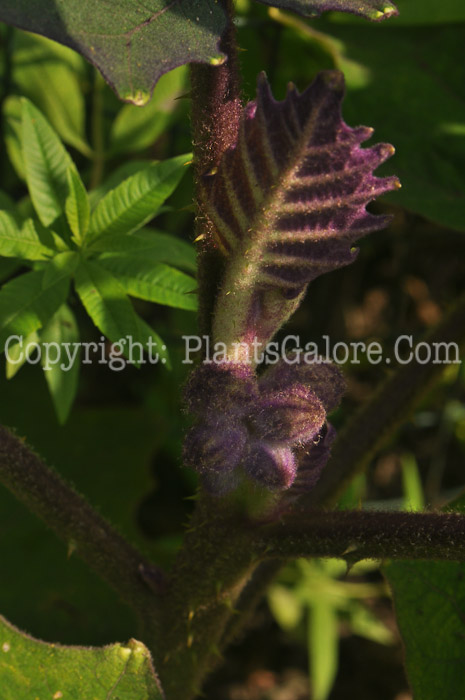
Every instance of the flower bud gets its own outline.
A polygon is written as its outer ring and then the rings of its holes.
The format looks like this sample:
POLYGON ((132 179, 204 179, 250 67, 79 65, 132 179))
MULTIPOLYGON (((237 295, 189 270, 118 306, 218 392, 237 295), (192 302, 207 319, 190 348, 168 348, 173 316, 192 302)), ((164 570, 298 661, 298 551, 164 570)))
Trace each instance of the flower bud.
POLYGON ((265 442, 255 442, 250 445, 249 451, 244 461, 244 468, 246 472, 250 477, 261 485, 271 490, 283 490, 289 488, 295 479, 297 468, 296 460, 292 452, 289 448, 281 446, 272 446, 265 442))
POLYGON ((326 414, 322 404, 314 392, 301 384, 295 384, 283 390, 270 392, 261 396, 250 419, 251 431, 262 439, 275 443, 291 446, 308 442, 318 433, 326 418, 326 414))

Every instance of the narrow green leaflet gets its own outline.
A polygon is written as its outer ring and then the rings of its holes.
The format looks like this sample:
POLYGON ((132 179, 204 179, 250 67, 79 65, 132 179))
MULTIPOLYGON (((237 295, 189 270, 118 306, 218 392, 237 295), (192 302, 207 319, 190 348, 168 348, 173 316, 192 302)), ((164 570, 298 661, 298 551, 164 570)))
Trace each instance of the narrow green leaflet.
MULTIPOLYGON (((394 561, 383 567, 383 571, 392 589, 397 622, 405 647, 405 661, 408 678, 415 700, 437 700, 441 698, 465 698, 465 677, 464 670, 465 648, 465 620, 463 612, 465 608, 465 563, 424 561, 394 561)), ((463 512, 465 508, 465 498, 454 504, 453 510, 463 512)))
POLYGON ((0 21, 43 35, 76 50, 99 69, 107 81, 123 100, 142 105, 148 101, 155 85, 160 76, 176 67, 189 62, 201 62, 215 65, 225 60, 218 48, 219 39, 226 25, 226 16, 220 3, 213 0, 146 0, 142 3, 129 0, 99 0, 97 5, 94 0, 62 0, 58 3, 54 0, 2 0, 0 7, 0 21))
POLYGON ((389 0, 257 0, 263 4, 294 11, 305 16, 314 16, 330 10, 355 14, 371 20, 377 21, 385 19, 397 14, 396 6, 389 0))
POLYGON ((56 700, 60 698, 71 700, 83 699, 96 700, 163 700, 163 694, 153 667, 149 650, 142 643, 132 639, 126 644, 114 644, 99 648, 69 647, 41 642, 21 632, 0 616, 0 680, 2 700, 56 700))
POLYGON ((151 263, 163 262, 193 273, 196 271, 196 259, 194 246, 172 235, 154 229, 148 228, 128 236, 124 234, 116 234, 109 238, 98 239, 89 246, 89 251, 107 253, 123 253, 129 257, 134 256, 142 258, 151 263))
POLYGON ((65 209, 66 217, 74 237, 75 241, 80 245, 88 229, 90 217, 90 207, 87 193, 80 176, 74 166, 67 169, 67 177, 69 193, 65 203, 65 209))
POLYGON ((57 135, 38 109, 26 98, 22 98, 22 148, 26 178, 32 201, 43 226, 50 226, 63 211, 68 193, 67 168, 73 165, 70 157, 57 135))
POLYGON ((11 336, 27 336, 42 327, 53 315, 66 299, 69 287, 69 277, 60 270, 52 269, 48 276, 47 282, 44 284, 44 271, 32 271, 15 278, 3 286, 0 291, 0 350, 4 351, 6 341, 11 342, 11 336))
POLYGON ((38 333, 35 331, 25 338, 22 338, 13 344, 9 343, 5 356, 6 361, 5 368, 5 374, 7 379, 13 378, 21 368, 35 352, 38 347, 39 337, 38 333))
POLYGON ((197 310, 196 282, 193 278, 165 264, 148 261, 142 256, 138 258, 126 256, 108 256, 101 258, 101 264, 116 277, 129 295, 149 301, 174 307, 191 310, 197 310))
POLYGON ((87 142, 85 132, 85 99, 82 86, 86 66, 82 58, 72 50, 39 36, 18 32, 15 37, 15 49, 12 56, 12 79, 19 93, 29 98, 42 112, 63 140, 89 158, 93 154, 87 142))
POLYGON ((40 333, 41 349, 41 360, 43 369, 59 422, 63 425, 67 419, 77 392, 80 362, 79 331, 75 317, 70 308, 65 303, 58 310, 40 333))
POLYGON ((337 610, 333 601, 328 600, 328 596, 321 595, 320 600, 315 601, 311 608, 308 626, 308 631, 310 666, 310 673, 312 689, 312 699, 317 700, 326 700, 330 693, 336 676, 338 664, 338 653, 339 639, 337 610))
MULTIPOLYGON (((130 361, 134 360, 130 350, 131 342, 138 342, 145 346, 149 339, 145 333, 141 320, 137 315, 120 281, 99 264, 89 261, 84 261, 76 271, 75 278, 76 290, 90 317, 101 332, 121 349, 122 354, 130 361)), ((137 357, 134 363, 137 367, 139 363, 137 357)))
POLYGON ((13 96, 8 96, 3 104, 3 112, 5 144, 9 159, 16 173, 21 180, 26 180, 25 168, 22 150, 22 132, 21 103, 20 98, 13 96))
POLYGON ((175 189, 185 171, 185 167, 190 161, 191 155, 183 155, 171 159, 149 165, 124 181, 100 200, 91 216, 88 238, 89 241, 101 236, 107 236, 119 233, 130 233, 140 228, 155 216, 161 206, 175 189))
POLYGON ((55 253, 52 235, 48 232, 43 232, 41 228, 35 226, 32 220, 26 221, 23 226, 19 228, 13 216, 5 211, 0 211, 0 255, 6 257, 11 257, 29 260, 46 260, 55 253))

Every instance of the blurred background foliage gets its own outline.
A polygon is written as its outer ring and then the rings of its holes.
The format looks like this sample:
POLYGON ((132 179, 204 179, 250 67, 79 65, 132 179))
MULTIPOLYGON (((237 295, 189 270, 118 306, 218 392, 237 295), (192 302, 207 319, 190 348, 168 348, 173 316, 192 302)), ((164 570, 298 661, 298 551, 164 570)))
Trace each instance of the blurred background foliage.
MULTIPOLYGON (((337 67, 345 72, 347 87, 343 118, 351 125, 366 124, 375 128, 375 140, 393 143, 397 151, 380 172, 398 174, 404 188, 372 207, 394 215, 390 228, 362 241, 357 263, 313 282, 306 300, 283 333, 298 335, 303 343, 330 336, 331 341, 377 340, 390 352, 397 337, 404 333, 418 338, 437 322, 465 285, 465 84, 463 68, 464 3, 460 0, 398 0, 400 16, 378 25, 334 12, 313 22, 246 0, 237 0, 237 21, 245 99, 253 99, 257 73, 266 70, 276 97, 282 99, 290 79, 303 90, 318 70, 337 67)), ((15 429, 125 533, 158 561, 168 566, 180 542, 196 483, 195 476, 180 466, 181 439, 187 420, 181 409, 180 389, 187 374, 182 336, 196 333, 195 313, 136 301, 147 321, 155 326, 169 347, 172 369, 153 365, 116 372, 96 363, 82 366, 77 400, 66 425, 59 428, 40 367, 26 366, 8 381, 2 366, 0 381, 0 422, 15 429)), ((307 660, 311 671, 314 700, 356 697, 360 700, 408 700, 410 696, 401 666, 401 649, 388 589, 376 565, 363 562, 349 572, 338 562, 297 561, 284 569, 255 616, 249 636, 231 650, 221 675, 211 679, 206 695, 217 700, 301 700, 309 696, 307 660)), ((120 103, 96 72, 80 56, 48 40, 0 24, 0 207, 16 202, 23 214, 31 210, 18 153, 18 98, 24 95, 43 111, 69 149, 87 187, 98 191, 108 176, 115 185, 134 171, 134 162, 166 158, 190 151, 188 69, 182 66, 162 78, 149 105, 142 108, 120 103)), ((92 573, 4 490, 0 488, 0 612, 15 624, 40 638, 68 643, 99 644, 138 636, 131 615, 92 573)), ((442 504, 463 488, 465 440, 465 368, 452 364, 390 444, 375 456, 365 477, 357 479, 343 496, 339 507, 412 508, 442 504)), ((349 391, 332 421, 340 427, 392 368, 363 362, 345 365, 349 391)), ((193 238, 192 180, 186 175, 156 225, 190 242, 193 238)), ((101 335, 75 303, 82 339, 98 341, 101 335)), ((18 273, 16 261, 0 257, 0 283, 18 273)))

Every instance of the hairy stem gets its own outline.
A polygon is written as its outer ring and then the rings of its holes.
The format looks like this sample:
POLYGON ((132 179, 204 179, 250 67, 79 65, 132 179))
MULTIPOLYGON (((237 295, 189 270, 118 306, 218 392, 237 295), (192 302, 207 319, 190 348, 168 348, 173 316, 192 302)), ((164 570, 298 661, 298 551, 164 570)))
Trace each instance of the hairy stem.
POLYGON ((196 229, 196 238, 199 242, 198 249, 199 320, 201 333, 210 334, 211 318, 215 297, 223 266, 222 258, 215 245, 214 225, 204 211, 202 199, 202 179, 218 165, 224 151, 235 145, 237 137, 241 112, 240 81, 236 42, 236 30, 233 22, 234 12, 233 0, 221 0, 228 18, 227 26, 220 43, 220 48, 227 58, 224 64, 213 67, 194 63, 191 68, 192 123, 196 194, 198 209, 198 215, 196 229))
POLYGON ((142 617, 150 616, 153 621, 156 599, 153 588, 146 583, 151 573, 156 578, 154 568, 89 505, 87 501, 62 480, 58 474, 44 464, 38 456, 25 445, 23 441, 0 425, 0 481, 21 501, 50 527, 60 539, 64 540, 70 551, 79 556, 122 596, 124 601, 128 604, 142 617))
POLYGON ((261 530, 257 545, 267 557, 328 557, 345 558, 350 562, 366 558, 425 559, 463 561, 465 557, 465 515, 456 513, 420 513, 365 511, 310 511, 302 510, 278 523, 261 530))

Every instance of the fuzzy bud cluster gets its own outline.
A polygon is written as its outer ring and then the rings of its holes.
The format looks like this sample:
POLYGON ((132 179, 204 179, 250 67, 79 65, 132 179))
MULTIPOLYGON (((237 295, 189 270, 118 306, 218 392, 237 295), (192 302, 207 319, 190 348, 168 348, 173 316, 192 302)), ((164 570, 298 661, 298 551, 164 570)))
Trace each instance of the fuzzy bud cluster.
POLYGON ((188 410, 196 416, 196 421, 186 437, 184 448, 185 463, 201 474, 204 487, 212 493, 224 494, 236 488, 243 476, 272 491, 283 491, 294 485, 300 492, 313 486, 329 456, 329 446, 334 435, 333 428, 326 423, 327 414, 337 406, 344 389, 344 381, 338 369, 330 363, 307 365, 289 365, 282 361, 258 377, 249 365, 236 363, 204 363, 194 370, 185 389, 185 398, 188 410))

